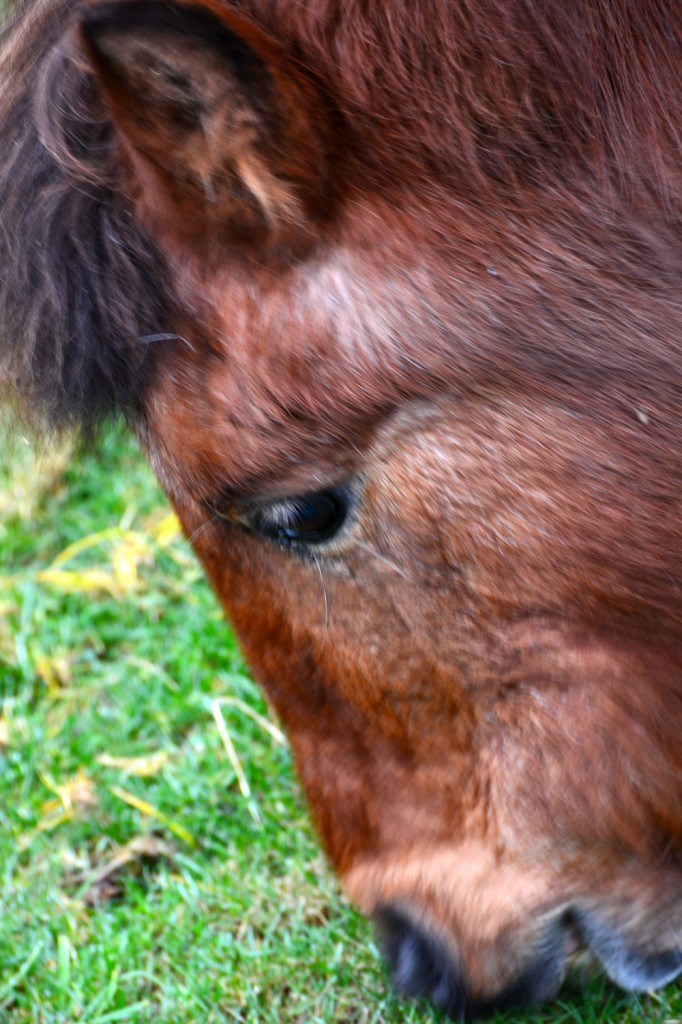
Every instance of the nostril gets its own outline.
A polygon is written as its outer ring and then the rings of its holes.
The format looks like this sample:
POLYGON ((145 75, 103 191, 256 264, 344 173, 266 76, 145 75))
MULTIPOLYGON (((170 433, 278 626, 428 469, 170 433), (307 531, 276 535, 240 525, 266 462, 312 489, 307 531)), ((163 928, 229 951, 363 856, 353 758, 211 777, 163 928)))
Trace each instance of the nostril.
POLYGON ((580 927, 580 920, 578 915, 573 907, 569 907, 558 917, 557 926, 563 934, 565 954, 567 958, 584 949, 585 945, 584 937, 580 927))
POLYGON ((441 942, 421 928, 402 910, 393 906, 384 906, 375 911, 375 919, 381 940, 390 968, 393 981, 398 991, 407 996, 427 998, 440 1010, 452 1016, 460 1017, 467 1012, 469 1004, 463 981, 454 961, 441 942))
POLYGON ((472 997, 470 985, 464 969, 446 943, 413 919, 407 911, 394 905, 383 905, 374 915, 384 951, 388 960, 393 981, 398 991, 407 996, 426 998, 447 1015, 458 1020, 483 1017, 520 1006, 543 1002, 555 996, 563 980, 573 924, 573 918, 564 914, 550 921, 530 955, 523 970, 498 990, 484 996, 472 997))

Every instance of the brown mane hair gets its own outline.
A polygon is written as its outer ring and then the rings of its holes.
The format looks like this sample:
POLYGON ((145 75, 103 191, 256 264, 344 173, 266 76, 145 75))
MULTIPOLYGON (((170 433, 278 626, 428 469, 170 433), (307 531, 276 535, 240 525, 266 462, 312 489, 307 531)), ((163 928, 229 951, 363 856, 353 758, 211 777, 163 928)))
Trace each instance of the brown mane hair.
POLYGON ((403 160, 411 150, 422 168, 425 148, 433 166, 477 195, 492 191, 498 202, 503 185, 511 202, 515 185, 523 181, 537 185, 568 180, 576 168, 611 181, 614 189, 648 186, 660 200, 680 203, 680 126, 676 118, 682 89, 675 42, 679 45, 680 20, 668 0, 589 0, 571 5, 548 0, 465 0, 412 4, 408 0, 379 4, 331 0, 302 5, 286 0, 256 0, 248 5, 306 65, 312 62, 329 76, 332 92, 344 97, 345 109, 369 116, 378 132, 379 160, 385 160, 394 144, 403 160))
POLYGON ((117 409, 130 416, 137 404, 152 361, 155 338, 170 331, 171 306, 163 257, 150 237, 131 214, 131 207, 121 189, 112 148, 112 130, 91 80, 74 53, 69 30, 78 14, 78 5, 60 0, 16 9, 1 41, 2 69, 0 76, 0 297, 0 383, 10 402, 19 403, 21 418, 30 426, 55 429, 79 426, 89 432, 103 416, 117 409))

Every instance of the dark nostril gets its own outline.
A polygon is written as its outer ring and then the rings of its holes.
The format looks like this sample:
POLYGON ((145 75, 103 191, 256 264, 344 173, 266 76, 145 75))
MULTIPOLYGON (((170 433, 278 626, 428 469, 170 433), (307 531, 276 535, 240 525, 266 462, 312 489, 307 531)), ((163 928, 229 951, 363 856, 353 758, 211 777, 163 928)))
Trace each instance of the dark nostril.
POLYGON ((378 909, 374 915, 395 986, 403 995, 426 998, 447 1015, 457 1020, 484 1017, 513 1008, 543 1002, 555 996, 563 979, 569 942, 567 936, 569 923, 563 915, 550 922, 523 971, 508 984, 486 998, 473 998, 464 969, 446 943, 417 922, 399 906, 387 905, 378 909))
POLYGON ((441 942, 412 921, 402 910, 393 906, 384 906, 375 913, 375 919, 394 983, 399 992, 410 997, 424 997, 430 1000, 437 1008, 453 1017, 460 1018, 469 1011, 469 1002, 461 976, 452 957, 441 942))

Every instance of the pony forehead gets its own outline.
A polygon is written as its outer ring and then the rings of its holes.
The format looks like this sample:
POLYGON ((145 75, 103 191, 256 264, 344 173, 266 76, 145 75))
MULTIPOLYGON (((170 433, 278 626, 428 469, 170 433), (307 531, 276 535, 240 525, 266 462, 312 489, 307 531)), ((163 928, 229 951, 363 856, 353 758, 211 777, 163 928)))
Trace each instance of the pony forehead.
POLYGON ((330 483, 341 458, 345 473, 394 410, 447 393, 483 395, 488 402, 514 394, 528 403, 554 401, 621 433, 641 426, 637 417, 647 387, 656 391, 661 424, 668 416, 673 433, 666 441, 678 450, 675 388, 679 377, 674 339, 679 334, 679 309, 671 303, 667 281, 660 279, 655 290, 645 287, 669 243, 640 248, 637 266, 613 246, 613 237, 597 222, 588 234, 582 217, 569 226, 555 211, 526 231, 524 222, 494 211, 482 219, 479 234, 472 229, 476 211, 434 189, 437 210, 415 208, 407 196, 402 208, 388 209, 383 199, 371 197, 349 204, 335 238, 322 238, 310 257, 280 269, 227 255, 222 266, 209 274, 188 262, 181 264, 180 293, 188 298, 187 340, 176 344, 172 360, 159 367, 153 415, 181 423, 182 435, 197 441, 190 447, 180 441, 175 450, 196 463, 182 471, 212 490, 259 492, 330 483), (615 414, 614 398, 632 413, 615 414), (437 211, 441 214, 441 230, 433 230, 437 211))
POLYGON ((150 419, 166 424, 160 434, 178 431, 192 438, 192 445, 176 447, 175 462, 181 452, 183 478, 193 479, 195 487, 242 494, 290 491, 329 483, 350 472, 381 422, 399 403, 405 384, 398 379, 396 339, 407 332, 401 307, 386 294, 398 285, 353 270, 352 255, 338 250, 288 272, 278 285, 257 288, 249 274, 224 272, 205 289, 204 329, 172 343, 172 371, 160 365, 149 398, 150 419))

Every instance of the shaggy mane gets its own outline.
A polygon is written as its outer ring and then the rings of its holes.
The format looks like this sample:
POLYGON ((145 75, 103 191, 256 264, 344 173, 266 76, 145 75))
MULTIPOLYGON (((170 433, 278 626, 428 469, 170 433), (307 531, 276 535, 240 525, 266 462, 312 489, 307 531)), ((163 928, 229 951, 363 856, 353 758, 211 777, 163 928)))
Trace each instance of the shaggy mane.
POLYGON ((370 4, 365 0, 250 0, 244 5, 293 52, 330 81, 330 91, 343 99, 344 112, 370 120, 379 149, 418 154, 422 169, 426 151, 430 170, 439 169, 461 188, 468 183, 484 202, 491 192, 499 202, 505 192, 530 179, 536 184, 576 166, 627 190, 645 187, 679 205, 681 195, 682 7, 676 0, 453 0, 387 0, 370 4))
POLYGON ((58 430, 81 427, 87 434, 113 409, 132 416, 149 374, 155 346, 145 341, 168 332, 172 307, 163 259, 154 243, 133 217, 130 203, 120 187, 114 158, 112 131, 89 77, 77 61, 69 31, 80 6, 67 0, 17 7, 0 41, 0 218, 0 391, 28 428, 58 430))

